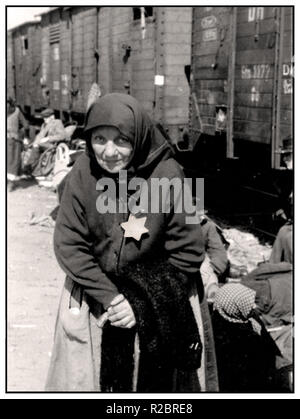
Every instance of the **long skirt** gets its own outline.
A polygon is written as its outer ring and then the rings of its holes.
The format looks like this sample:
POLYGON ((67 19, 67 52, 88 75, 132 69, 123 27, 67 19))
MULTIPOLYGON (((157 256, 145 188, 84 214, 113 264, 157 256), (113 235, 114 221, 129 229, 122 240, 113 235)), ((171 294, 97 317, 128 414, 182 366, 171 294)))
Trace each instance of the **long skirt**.
POLYGON ((21 163, 21 159, 22 143, 19 141, 13 138, 8 138, 7 143, 7 176, 8 180, 14 180, 20 175, 21 163))
MULTIPOLYGON (((101 334, 102 329, 97 326, 97 321, 101 315, 101 306, 97 304, 91 304, 82 291, 81 287, 68 277, 65 282, 59 306, 55 329, 54 343, 45 390, 51 392, 101 392, 100 383, 101 359, 101 334), (81 295, 80 299, 75 296, 81 295)), ((206 300, 200 303, 196 285, 195 283, 190 290, 190 301, 198 327, 203 347, 201 367, 197 370, 188 374, 182 370, 174 371, 173 392, 218 392, 217 370, 211 321, 206 300)), ((139 363, 139 346, 138 337, 136 335, 134 357, 135 362, 132 389, 136 391, 139 363)))

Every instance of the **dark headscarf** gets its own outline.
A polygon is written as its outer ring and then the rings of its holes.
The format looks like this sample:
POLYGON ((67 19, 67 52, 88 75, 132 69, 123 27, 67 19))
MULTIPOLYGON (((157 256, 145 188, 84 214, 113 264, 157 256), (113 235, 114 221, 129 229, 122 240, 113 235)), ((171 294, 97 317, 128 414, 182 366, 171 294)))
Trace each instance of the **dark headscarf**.
POLYGON ((111 126, 115 127, 132 142, 133 150, 128 169, 133 174, 140 172, 145 170, 159 161, 169 158, 173 153, 167 139, 151 120, 147 114, 136 99, 129 95, 116 93, 111 93, 100 98, 92 105, 87 114, 84 132, 87 142, 87 149, 90 156, 95 159, 90 140, 92 129, 102 126, 111 126))

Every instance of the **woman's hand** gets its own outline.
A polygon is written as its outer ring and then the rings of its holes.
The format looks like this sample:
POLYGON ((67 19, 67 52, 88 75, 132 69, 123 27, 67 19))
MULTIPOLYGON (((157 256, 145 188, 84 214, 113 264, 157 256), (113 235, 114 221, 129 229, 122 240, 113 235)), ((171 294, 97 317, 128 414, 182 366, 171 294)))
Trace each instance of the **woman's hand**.
POLYGON ((108 315, 108 319, 111 323, 112 326, 124 328, 132 328, 136 323, 136 319, 130 304, 121 293, 114 298, 110 304, 110 306, 107 311, 108 315))

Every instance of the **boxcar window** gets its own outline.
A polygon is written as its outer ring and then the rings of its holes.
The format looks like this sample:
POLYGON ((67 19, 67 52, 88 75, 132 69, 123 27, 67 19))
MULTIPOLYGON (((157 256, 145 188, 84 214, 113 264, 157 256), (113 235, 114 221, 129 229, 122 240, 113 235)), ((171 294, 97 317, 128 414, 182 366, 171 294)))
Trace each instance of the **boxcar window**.
POLYGON ((28 47, 28 38, 25 36, 23 36, 21 37, 22 41, 22 54, 24 57, 27 53, 28 47))
POLYGON ((153 7, 149 7, 149 6, 147 7, 133 7, 133 18, 134 20, 138 20, 142 18, 141 17, 142 9, 144 9, 145 16, 146 18, 152 16, 153 16, 153 7))

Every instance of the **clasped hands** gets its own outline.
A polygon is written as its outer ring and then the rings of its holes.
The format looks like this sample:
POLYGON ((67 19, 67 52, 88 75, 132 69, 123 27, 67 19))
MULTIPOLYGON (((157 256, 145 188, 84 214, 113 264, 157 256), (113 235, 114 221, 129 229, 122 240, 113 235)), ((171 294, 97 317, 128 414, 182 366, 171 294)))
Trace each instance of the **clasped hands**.
POLYGON ((129 329, 135 326, 136 322, 135 316, 130 304, 123 294, 118 294, 111 302, 109 307, 107 310, 108 319, 113 327, 118 327, 125 328, 129 329))

